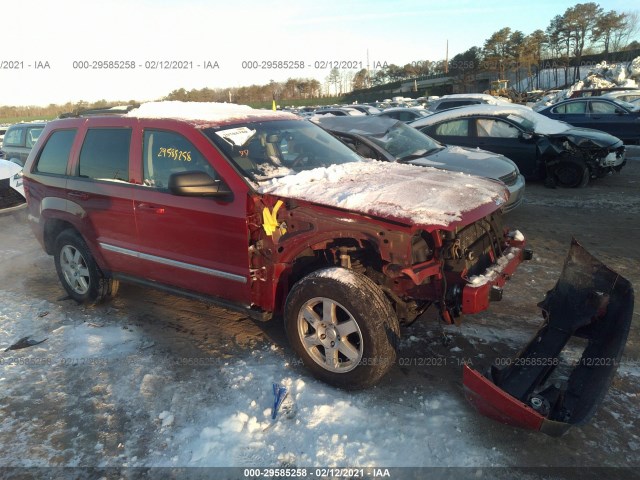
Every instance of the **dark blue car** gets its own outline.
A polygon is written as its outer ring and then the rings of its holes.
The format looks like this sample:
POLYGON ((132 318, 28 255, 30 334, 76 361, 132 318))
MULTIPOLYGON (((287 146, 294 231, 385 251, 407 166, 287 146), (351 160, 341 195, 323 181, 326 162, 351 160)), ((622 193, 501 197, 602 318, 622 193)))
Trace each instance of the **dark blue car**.
POLYGON ((538 111, 538 113, 554 119, 563 121, 577 127, 589 128, 604 131, 621 139, 626 143, 638 143, 640 139, 640 107, 626 102, 600 97, 587 97, 566 100, 538 111))

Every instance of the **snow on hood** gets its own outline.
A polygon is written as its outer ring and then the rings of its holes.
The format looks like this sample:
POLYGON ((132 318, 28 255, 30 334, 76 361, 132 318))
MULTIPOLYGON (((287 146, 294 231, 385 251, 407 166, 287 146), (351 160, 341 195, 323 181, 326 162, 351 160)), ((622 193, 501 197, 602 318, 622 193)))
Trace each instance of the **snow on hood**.
POLYGON ((445 120, 455 119, 467 116, 480 115, 494 115, 507 116, 512 115, 524 118, 532 122, 536 133, 547 135, 561 134, 574 127, 566 123, 551 119, 534 111, 528 107, 520 105, 511 104, 509 105, 474 105, 443 111, 424 118, 411 123, 411 126, 416 127, 430 126, 445 120))
POLYGON ((302 172, 295 175, 274 179, 260 188, 259 192, 284 197, 293 198, 381 217, 390 217, 416 225, 437 225, 446 227, 454 222, 462 220, 462 214, 491 203, 495 210, 506 201, 506 191, 503 185, 497 182, 461 173, 444 171, 429 167, 374 161, 341 164, 302 172))
POLYGON ((12 177, 23 169, 20 166, 13 162, 5 160, 0 160, 0 179, 4 179, 12 177))
POLYGON ((194 102, 166 101, 164 102, 151 102, 145 103, 127 113, 129 117, 158 119, 163 118, 169 118, 193 121, 218 122, 225 122, 231 120, 259 120, 266 117, 280 117, 284 119, 299 119, 296 115, 288 113, 254 109, 245 105, 208 102, 194 102))

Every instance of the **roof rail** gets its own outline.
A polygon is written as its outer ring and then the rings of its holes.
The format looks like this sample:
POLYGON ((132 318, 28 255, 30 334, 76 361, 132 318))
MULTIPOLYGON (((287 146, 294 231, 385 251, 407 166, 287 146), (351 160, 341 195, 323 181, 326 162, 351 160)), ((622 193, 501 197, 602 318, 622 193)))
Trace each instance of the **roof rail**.
POLYGON ((134 109, 139 107, 139 104, 133 104, 129 105, 126 105, 110 107, 76 110, 72 112, 64 113, 60 114, 58 118, 72 118, 88 116, 99 115, 120 115, 125 114, 134 109))

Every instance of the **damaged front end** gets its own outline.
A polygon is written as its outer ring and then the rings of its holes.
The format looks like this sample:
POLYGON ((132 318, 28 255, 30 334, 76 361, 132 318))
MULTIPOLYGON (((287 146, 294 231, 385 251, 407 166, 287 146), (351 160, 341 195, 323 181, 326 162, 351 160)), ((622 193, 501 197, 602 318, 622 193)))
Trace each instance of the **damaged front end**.
POLYGON ((494 366, 484 375, 468 366, 464 366, 463 381, 466 397, 482 414, 506 424, 532 430, 538 430, 552 436, 560 436, 572 426, 586 423, 594 414, 606 394, 621 358, 631 324, 634 300, 632 284, 604 265, 573 239, 561 276, 555 286, 540 304, 545 322, 526 347, 504 369, 494 366), (560 364, 560 354, 573 336, 587 342, 582 355, 565 381, 551 380, 551 375, 560 364))
MULTIPOLYGON (((625 152, 625 147, 622 140, 606 133, 590 129, 573 128, 561 134, 548 135, 546 141, 540 143, 539 147, 542 158, 546 157, 545 164, 547 171, 556 176, 556 180, 562 184, 567 182, 572 183, 576 174, 576 165, 582 164, 586 169, 585 182, 589 178, 601 178, 613 172, 620 172, 626 163, 625 152), (566 177, 569 165, 570 176, 566 177)), ((579 178, 576 183, 581 183, 579 178)), ((564 185, 568 186, 578 186, 576 185, 564 185)))

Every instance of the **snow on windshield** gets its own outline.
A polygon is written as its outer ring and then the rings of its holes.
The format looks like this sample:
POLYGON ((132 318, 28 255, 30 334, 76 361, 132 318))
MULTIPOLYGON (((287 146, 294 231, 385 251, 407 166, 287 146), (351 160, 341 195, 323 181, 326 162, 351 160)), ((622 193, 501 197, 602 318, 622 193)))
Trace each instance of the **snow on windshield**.
POLYGON ((385 162, 372 161, 357 163, 349 163, 311 170, 274 180, 260 187, 259 192, 303 200, 377 216, 391 217, 417 225, 436 225, 447 226, 462 219, 462 214, 487 203, 499 205, 505 201, 505 188, 496 182, 457 172, 449 172, 427 167, 385 162))
POLYGON ((255 182, 262 182, 270 179, 294 174, 305 170, 348 162, 361 162, 361 158, 344 144, 316 125, 306 121, 270 119, 268 121, 244 123, 220 128, 204 128, 203 133, 209 137, 244 174, 246 178, 255 182))
MULTIPOLYGON (((429 126, 442 121, 476 115, 492 115, 520 117, 532 123, 536 133, 550 135, 564 133, 572 127, 566 123, 551 119, 540 114, 525 106, 512 104, 503 106, 491 105, 476 105, 464 107, 443 111, 412 123, 411 126, 418 127, 429 126)), ((517 117, 513 120, 517 121, 517 117)))

